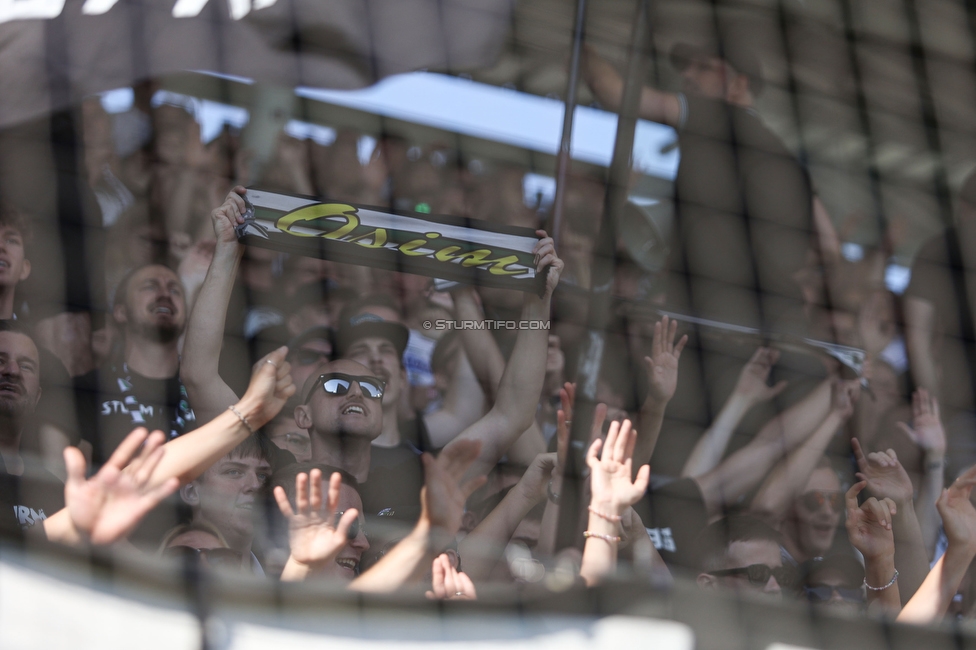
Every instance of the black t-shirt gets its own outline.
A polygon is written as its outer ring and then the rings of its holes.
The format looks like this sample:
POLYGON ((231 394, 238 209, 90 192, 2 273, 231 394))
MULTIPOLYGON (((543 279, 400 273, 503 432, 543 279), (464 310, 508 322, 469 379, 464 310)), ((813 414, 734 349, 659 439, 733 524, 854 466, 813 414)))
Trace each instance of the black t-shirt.
POLYGON ((697 559, 696 540, 708 523, 704 501, 700 489, 692 478, 684 478, 658 483, 654 481, 647 494, 633 507, 641 518, 655 547, 669 568, 690 571, 697 571, 697 559))
POLYGON ((807 173, 783 144, 763 123, 756 111, 705 98, 682 95, 682 124, 679 129, 680 162, 675 181, 676 212, 675 229, 671 250, 669 299, 676 307, 709 318, 749 326, 763 326, 760 309, 767 324, 798 309, 800 294, 792 275, 804 265, 811 240, 812 216, 812 189, 807 173))
POLYGON ((424 476, 420 449, 406 442, 394 447, 372 447, 368 480, 360 485, 360 492, 366 516, 379 516, 395 518, 396 521, 410 524, 415 523, 420 513, 420 491, 424 483, 424 476))
POLYGON ((185 388, 177 375, 166 379, 150 379, 130 370, 123 361, 111 363, 76 380, 75 386, 81 436, 93 446, 93 463, 101 465, 133 429, 143 425, 151 431, 162 430, 170 440, 196 428, 195 416, 189 404, 185 388))
POLYGON ((420 515, 420 490, 424 484, 423 466, 420 457, 425 452, 434 452, 422 414, 416 412, 414 420, 399 420, 401 443, 395 447, 372 446, 369 475, 367 481, 359 486, 366 516, 378 516, 388 517, 412 525, 420 515))
POLYGON ((913 263, 910 283, 904 295, 931 303, 935 312, 935 332, 934 355, 942 374, 940 382, 940 398, 943 405, 968 410, 974 407, 970 370, 967 361, 967 346, 971 345, 972 332, 962 332, 962 309, 968 309, 971 315, 976 305, 976 264, 967 264, 965 258, 973 253, 964 250, 956 228, 950 228, 926 242, 918 252, 913 263), (952 264, 955 258, 958 264, 952 264))
POLYGON ((6 467, 0 458, 0 534, 17 536, 17 530, 25 531, 37 525, 45 519, 64 507, 64 483, 40 465, 24 457, 25 466, 23 474, 19 476, 7 473, 6 467))

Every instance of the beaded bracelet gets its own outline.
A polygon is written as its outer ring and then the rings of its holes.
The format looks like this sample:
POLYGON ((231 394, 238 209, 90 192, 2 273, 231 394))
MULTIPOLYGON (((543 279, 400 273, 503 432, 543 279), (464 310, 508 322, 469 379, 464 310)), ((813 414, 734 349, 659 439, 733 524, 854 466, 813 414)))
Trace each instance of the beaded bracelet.
POLYGON ((601 539, 609 543, 617 543, 621 541, 621 537, 604 534, 595 533, 588 531, 583 532, 585 538, 596 538, 601 539))
POLYGON ((253 436, 254 432, 255 433, 253 428, 244 416, 232 405, 228 407, 228 410, 232 412, 239 418, 241 422, 253 436))
POLYGON ((588 508, 589 512, 597 516, 598 517, 611 522, 617 523, 621 522, 622 518, 620 515, 615 515, 604 513, 595 509, 594 507, 590 506, 588 508))
POLYGON ((885 585, 881 587, 873 587, 867 583, 866 577, 864 580, 863 585, 868 589, 872 591, 882 591, 887 589, 894 585, 899 575, 898 569, 895 569, 894 574, 890 581, 885 585))

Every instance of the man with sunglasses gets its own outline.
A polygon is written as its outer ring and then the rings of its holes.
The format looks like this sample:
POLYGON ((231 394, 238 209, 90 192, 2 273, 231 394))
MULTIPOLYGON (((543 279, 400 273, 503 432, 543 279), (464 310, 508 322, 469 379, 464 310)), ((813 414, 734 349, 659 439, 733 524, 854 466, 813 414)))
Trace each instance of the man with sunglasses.
POLYGON ((783 591, 793 589, 797 583, 795 570, 789 565, 784 566, 780 552, 781 536, 777 531, 756 518, 744 514, 721 519, 708 526, 702 533, 699 539, 700 567, 697 583, 703 589, 727 588, 739 592, 749 592, 781 597, 783 591))
POLYGON ((801 566, 803 594, 810 603, 859 612, 865 607, 865 596, 863 584, 865 579, 864 567, 849 553, 839 552, 823 557, 814 558, 801 566))
MULTIPOLYGON (((304 403, 295 410, 296 423, 310 432, 313 460, 344 468, 359 480, 366 514, 406 514, 405 521, 415 520, 420 511, 419 492, 424 477, 419 450, 410 450, 396 458, 376 450, 368 444, 388 432, 388 418, 395 418, 399 401, 376 391, 376 381, 383 382, 382 389, 403 385, 402 366, 399 361, 407 336, 406 327, 380 319, 370 314, 363 314, 337 334, 337 346, 341 359, 323 366, 318 378, 305 385, 304 403), (378 375, 390 379, 387 385, 378 375)), ((544 379, 549 334, 543 329, 520 330, 499 385, 495 403, 487 414, 461 432, 445 449, 463 440, 479 441, 481 451, 468 473, 469 477, 486 474, 532 423, 544 379)), ((541 238, 535 251, 538 272, 548 267, 546 291, 543 296, 525 294, 521 321, 548 321, 550 300, 564 263, 556 256, 552 240, 539 231, 541 238)))

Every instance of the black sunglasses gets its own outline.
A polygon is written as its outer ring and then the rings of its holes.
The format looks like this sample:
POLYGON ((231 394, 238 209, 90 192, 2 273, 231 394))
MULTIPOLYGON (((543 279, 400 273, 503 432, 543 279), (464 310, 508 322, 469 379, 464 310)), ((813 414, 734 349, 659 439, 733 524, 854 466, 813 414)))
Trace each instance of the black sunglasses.
POLYGON ((841 598, 845 601, 863 603, 865 598, 862 588, 839 587, 834 587, 827 585, 821 585, 817 586, 810 586, 803 588, 809 601, 813 603, 821 603, 828 602, 836 591, 841 598))
POLYGON ((783 588, 794 588, 798 582, 797 572, 791 567, 787 566, 773 567, 763 564, 754 564, 744 567, 713 571, 709 572, 716 577, 742 575, 746 575, 750 583, 757 586, 762 586, 768 583, 770 576, 775 577, 778 584, 783 588))
POLYGON ((179 545, 166 548, 162 553, 163 557, 172 558, 181 558, 195 562, 205 561, 208 566, 234 569, 239 570, 242 565, 243 557, 242 553, 226 548, 200 549, 179 545))
MULTIPOLYGON (((340 396, 347 394, 353 382, 358 384, 363 394, 371 399, 381 399, 384 393, 385 383, 377 378, 368 376, 356 376, 343 373, 329 373, 320 375, 317 381, 326 393, 331 395, 340 396)), ((314 385, 303 402, 307 403, 314 391, 314 385)))
MULTIPOLYGON (((347 532, 347 539, 351 541, 355 540, 362 529, 363 534, 368 536, 364 527, 361 526, 359 517, 357 517, 351 524, 347 532)), ((337 529, 340 521, 345 512, 346 511, 339 511, 335 513, 333 527, 337 529)))

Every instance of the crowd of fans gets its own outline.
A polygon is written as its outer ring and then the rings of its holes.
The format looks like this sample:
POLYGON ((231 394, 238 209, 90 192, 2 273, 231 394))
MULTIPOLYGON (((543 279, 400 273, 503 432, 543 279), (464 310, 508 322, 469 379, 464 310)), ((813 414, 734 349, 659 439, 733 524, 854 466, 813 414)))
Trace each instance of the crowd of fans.
MULTIPOLYGON (((93 274, 107 307, 39 319, 22 284, 32 274, 30 206, 3 206, 0 220, 0 529, 26 544, 128 544, 149 554, 287 581, 332 579, 369 593, 413 588, 437 599, 474 599, 481 583, 542 583, 554 589, 626 576, 665 588, 676 576, 694 579, 701 588, 756 592, 922 623, 973 613, 974 595, 976 450, 971 297, 958 275, 975 249, 976 179, 960 195, 958 226, 922 247, 905 297, 887 292, 875 262, 847 263, 808 175, 752 107, 763 78, 749 51, 716 52, 680 45, 671 56, 686 85, 680 94, 644 88, 640 115, 677 128, 682 157, 675 186, 675 228, 668 267, 648 272, 619 245, 613 308, 593 392, 598 402, 588 444, 579 449, 569 441, 581 347, 585 341, 591 261, 603 206, 604 180, 579 174, 569 178, 561 242, 540 230, 549 214, 525 200, 519 168, 464 164, 456 152, 382 137, 364 160, 358 134, 340 131, 329 146, 280 134, 273 156, 256 162, 244 135, 229 128, 202 145, 198 123, 185 106, 153 102, 154 84, 137 87, 131 111, 109 116, 93 98, 81 110, 87 183, 100 209, 106 254, 93 274), (246 186, 377 206, 461 216, 538 231, 534 262, 547 281, 543 295, 464 286, 440 293, 428 278, 243 247, 234 233, 246 210, 246 186), (557 534, 564 481, 580 479, 584 496, 575 543, 566 546, 557 534), (546 321, 548 329, 430 331, 424 320, 546 321), (778 342, 804 337, 858 348, 867 354, 862 366, 778 342), (663 311, 769 332, 771 339, 679 322, 663 311), (565 476, 570 453, 586 461, 582 477, 565 476)), ((587 51, 583 75, 604 106, 617 108, 623 80, 596 52, 587 51)))

